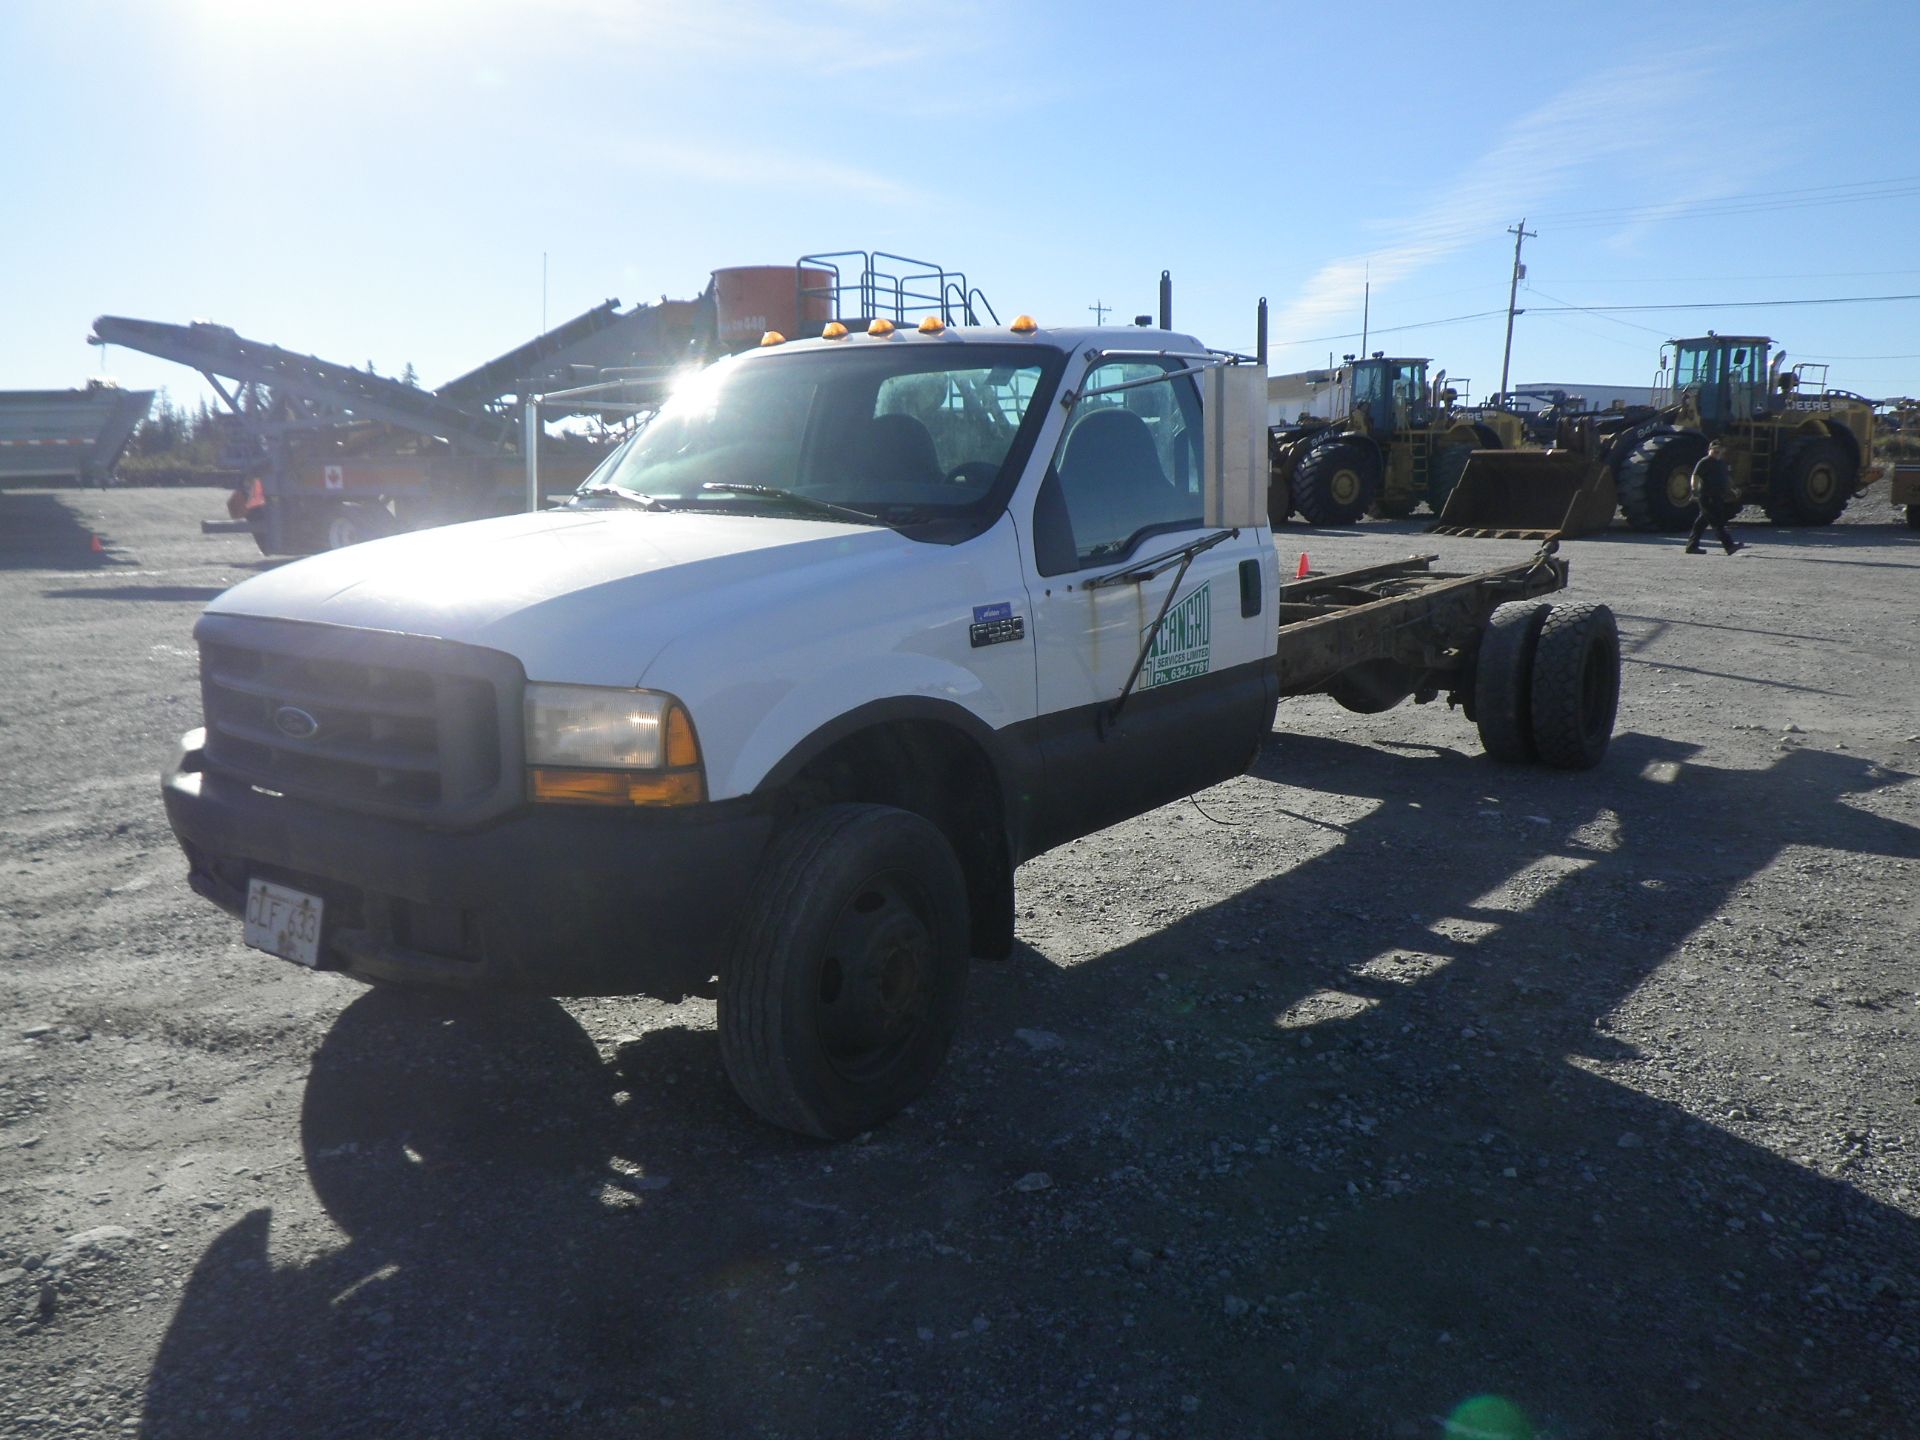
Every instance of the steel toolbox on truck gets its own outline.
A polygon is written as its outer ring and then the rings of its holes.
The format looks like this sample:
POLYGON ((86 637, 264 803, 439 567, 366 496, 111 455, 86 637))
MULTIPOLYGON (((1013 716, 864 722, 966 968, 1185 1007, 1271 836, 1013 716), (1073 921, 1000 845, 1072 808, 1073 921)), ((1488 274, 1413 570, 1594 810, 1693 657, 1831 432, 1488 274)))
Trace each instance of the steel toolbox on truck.
POLYGON ((1322 692, 1359 711, 1445 695, 1465 706, 1495 757, 1579 768, 1599 762, 1611 733, 1619 673, 1617 636, 1605 607, 1548 605, 1568 570, 1550 546, 1528 562, 1471 576, 1432 571, 1432 556, 1281 584, 1267 518, 1263 371, 1164 329, 1043 331, 1024 319, 1003 330, 889 326, 764 348, 701 371, 560 509, 374 541, 258 576, 217 599, 198 623, 205 727, 187 736, 162 788, 196 891, 241 918, 247 943, 301 964, 391 983, 540 992, 689 994, 717 976, 721 1051, 737 1090, 765 1118, 805 1133, 844 1137, 878 1124, 924 1089, 941 1065, 959 1016, 969 959, 1011 950, 1014 866, 1048 848, 1237 774, 1257 751, 1283 695, 1322 692))

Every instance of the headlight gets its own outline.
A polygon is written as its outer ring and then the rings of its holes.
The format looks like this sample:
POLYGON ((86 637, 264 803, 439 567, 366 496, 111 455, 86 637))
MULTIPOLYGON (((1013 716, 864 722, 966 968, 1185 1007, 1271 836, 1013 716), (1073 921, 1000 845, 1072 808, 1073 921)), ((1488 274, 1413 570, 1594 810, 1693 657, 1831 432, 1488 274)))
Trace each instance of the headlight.
POLYGON ((671 805, 696 803, 706 798, 698 741, 686 711, 672 696, 649 691, 573 685, 534 683, 524 693, 525 739, 530 794, 535 800, 604 805, 671 805))

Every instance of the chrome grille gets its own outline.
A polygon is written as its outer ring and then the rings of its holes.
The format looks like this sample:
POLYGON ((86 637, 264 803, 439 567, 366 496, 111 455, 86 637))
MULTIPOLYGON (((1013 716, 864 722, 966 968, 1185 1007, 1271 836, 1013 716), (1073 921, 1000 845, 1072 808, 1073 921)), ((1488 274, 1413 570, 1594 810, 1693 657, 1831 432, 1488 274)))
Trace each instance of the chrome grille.
POLYGON ((344 808, 452 823, 476 820, 504 809, 518 800, 520 671, 516 663, 499 653, 425 638, 211 614, 198 625, 208 769, 275 791, 344 808))

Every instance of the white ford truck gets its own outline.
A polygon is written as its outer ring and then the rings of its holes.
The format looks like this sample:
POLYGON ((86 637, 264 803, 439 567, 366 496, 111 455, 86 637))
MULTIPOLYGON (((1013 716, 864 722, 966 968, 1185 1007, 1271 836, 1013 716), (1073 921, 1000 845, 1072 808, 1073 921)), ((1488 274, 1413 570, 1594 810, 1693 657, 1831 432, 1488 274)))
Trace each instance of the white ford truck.
POLYGON ((195 891, 243 920, 248 943, 301 964, 383 983, 560 994, 717 994, 723 1061, 745 1101, 773 1123, 831 1138, 865 1131, 911 1101, 936 1075, 958 1020, 970 957, 1004 956, 1013 945, 1014 867, 1042 851, 1238 774, 1268 735, 1281 697, 1319 691, 1363 712, 1442 694, 1464 705, 1496 758, 1580 768, 1598 763, 1610 738, 1620 678, 1617 632, 1605 606, 1548 604, 1568 572, 1550 544, 1529 561, 1469 576, 1432 571, 1431 557, 1282 582, 1267 521, 1264 371, 1164 329, 1043 330, 1024 318, 1003 329, 889 325, 762 347, 699 372, 561 508, 394 537, 299 561, 226 591, 198 621, 205 727, 187 734, 161 788, 195 891))

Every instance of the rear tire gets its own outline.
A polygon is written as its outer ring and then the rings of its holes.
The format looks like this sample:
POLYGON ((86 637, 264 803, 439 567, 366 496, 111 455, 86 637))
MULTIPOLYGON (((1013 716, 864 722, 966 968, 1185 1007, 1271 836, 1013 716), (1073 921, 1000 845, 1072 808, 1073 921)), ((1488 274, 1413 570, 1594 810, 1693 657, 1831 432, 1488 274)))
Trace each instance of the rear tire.
POLYGON ((1535 650, 1530 686, 1533 745, 1541 762, 1562 769, 1591 769, 1606 755, 1618 708, 1621 661, 1617 625, 1612 611, 1603 604, 1587 603, 1552 607, 1540 631, 1535 650))
POLYGON ((1621 509, 1635 530, 1654 532, 1675 532, 1689 529, 1697 508, 1688 490, 1692 467, 1706 454, 1707 438, 1693 430, 1650 435, 1632 450, 1617 473, 1617 491, 1621 509))
POLYGON ((967 975, 969 923, 965 879, 951 848, 937 827, 918 815, 884 806, 835 804, 804 813, 774 839, 734 934, 721 976, 718 1010, 722 1057, 735 1090, 756 1113, 776 1125, 820 1138, 844 1139, 877 1126, 919 1096, 938 1073, 958 1023, 967 975))
POLYGON ((394 533, 396 527, 392 515, 381 505, 348 502, 339 505, 325 516, 322 539, 326 550, 337 550, 394 533))
POLYGON ((1820 526, 1833 523, 1845 509, 1852 496, 1857 479, 1857 469, 1839 441, 1817 435, 1795 443, 1779 457, 1764 506, 1769 520, 1778 525, 1820 526))
POLYGON ((1314 525, 1349 525, 1359 520, 1380 497, 1382 482, 1379 454, 1364 441, 1349 438, 1330 442, 1317 447, 1299 462, 1291 484, 1294 507, 1307 522, 1314 525))
POLYGON ((1544 602, 1527 601, 1505 604, 1494 611, 1482 633, 1474 668, 1472 713, 1486 754, 1497 762, 1522 763, 1535 758, 1532 716, 1532 686, 1536 644, 1552 606, 1544 602))

